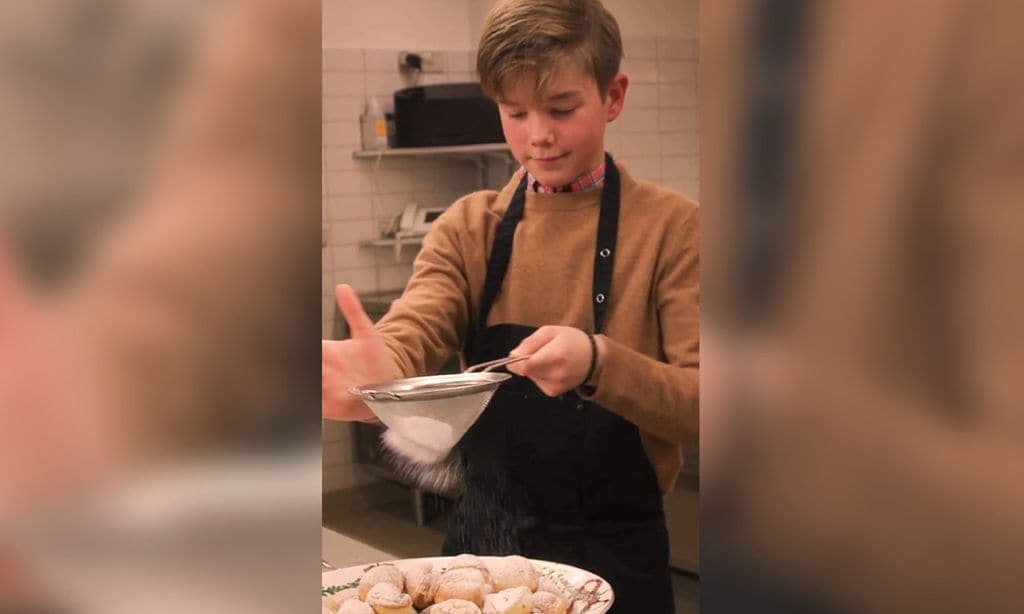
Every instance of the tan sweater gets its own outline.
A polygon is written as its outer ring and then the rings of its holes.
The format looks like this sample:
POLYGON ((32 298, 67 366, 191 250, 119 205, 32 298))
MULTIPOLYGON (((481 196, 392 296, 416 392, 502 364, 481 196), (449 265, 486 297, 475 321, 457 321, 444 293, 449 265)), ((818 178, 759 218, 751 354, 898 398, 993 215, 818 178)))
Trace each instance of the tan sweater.
MULTIPOLYGON (((698 204, 677 193, 631 178, 619 164, 622 188, 619 227, 612 284, 603 330, 606 350, 595 373, 596 389, 587 397, 639 426, 643 443, 664 493, 672 487, 682 465, 681 445, 696 446, 698 439, 699 295, 698 204)), ((517 185, 517 175, 500 191, 478 191, 457 200, 435 223, 415 261, 413 274, 404 293, 377 326, 404 376, 434 373, 449 356, 462 349, 470 322, 478 314, 486 273, 486 263, 497 227, 517 185)), ((600 205, 600 188, 570 193, 546 194, 528 191, 523 216, 517 228, 507 276, 491 310, 487 324, 513 323, 531 326, 562 325, 593 331, 592 280, 596 232, 600 205)))

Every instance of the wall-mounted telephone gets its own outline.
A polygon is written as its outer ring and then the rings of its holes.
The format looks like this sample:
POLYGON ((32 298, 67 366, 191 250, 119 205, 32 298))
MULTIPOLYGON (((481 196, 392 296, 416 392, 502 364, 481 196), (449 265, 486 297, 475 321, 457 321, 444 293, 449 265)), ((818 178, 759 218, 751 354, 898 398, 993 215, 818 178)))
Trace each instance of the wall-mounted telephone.
POLYGON ((384 237, 407 236, 418 236, 425 235, 430 229, 432 223, 445 211, 446 207, 427 207, 418 205, 414 203, 410 203, 405 206, 403 212, 395 216, 384 233, 384 237))

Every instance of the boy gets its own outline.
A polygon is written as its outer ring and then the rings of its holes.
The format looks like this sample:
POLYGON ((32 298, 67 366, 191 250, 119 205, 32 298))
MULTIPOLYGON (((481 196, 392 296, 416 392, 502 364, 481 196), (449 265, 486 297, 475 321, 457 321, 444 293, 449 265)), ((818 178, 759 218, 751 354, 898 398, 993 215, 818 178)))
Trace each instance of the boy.
POLYGON ((604 129, 621 112, 629 79, 618 70, 623 51, 616 21, 597 0, 502 0, 489 13, 480 42, 477 67, 484 89, 497 101, 506 140, 522 167, 501 192, 481 191, 460 199, 433 224, 403 295, 374 328, 349 286, 338 286, 338 302, 351 327, 353 339, 323 344, 324 416, 345 419, 373 418, 365 404, 344 392, 349 386, 434 372, 451 353, 462 350, 468 364, 517 353, 533 356, 507 368, 518 375, 504 384, 459 445, 464 462, 465 491, 452 515, 444 553, 515 554, 578 565, 605 577, 616 591, 614 612, 655 614, 673 611, 662 494, 672 487, 681 466, 681 444, 696 445, 698 429, 698 265, 697 204, 680 195, 632 178, 603 151, 604 129))

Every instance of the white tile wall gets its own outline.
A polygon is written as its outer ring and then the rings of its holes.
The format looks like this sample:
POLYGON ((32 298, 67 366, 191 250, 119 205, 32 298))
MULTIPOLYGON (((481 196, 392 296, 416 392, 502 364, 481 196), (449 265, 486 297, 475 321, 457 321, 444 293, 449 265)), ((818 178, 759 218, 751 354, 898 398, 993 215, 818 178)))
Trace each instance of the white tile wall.
POLYGON ((649 83, 657 83, 659 71, 658 63, 655 58, 643 58, 642 56, 632 59, 629 55, 623 61, 621 67, 623 71, 630 77, 632 83, 636 84, 649 83))
POLYGON ((659 103, 662 108, 675 108, 679 107, 692 108, 697 108, 697 88, 690 84, 663 84, 657 86, 659 103))
POLYGON ((635 37, 623 36, 624 57, 628 60, 643 58, 653 59, 657 58, 657 39, 651 36, 635 37))
POLYGON ((658 38, 656 41, 657 55, 659 59, 680 59, 695 60, 697 57, 697 47, 695 39, 672 38, 658 38))
POLYGON ((697 88, 696 73, 698 58, 696 38, 678 37, 627 37, 623 38, 625 55, 623 70, 630 78, 625 107, 619 119, 609 125, 605 146, 636 176, 685 193, 695 199, 698 194, 697 172, 698 156, 697 117, 697 88))
MULTIPOLYGON (((322 91, 325 97, 336 96, 356 96, 361 98, 365 92, 365 74, 363 70, 354 71, 350 70, 344 70, 336 72, 330 72, 324 67, 324 76, 323 80, 322 91)), ((331 50, 328 52, 333 53, 339 51, 349 51, 347 50, 331 50)))
POLYGON ((322 69, 325 73, 329 73, 347 71, 362 71, 365 67, 364 59, 365 55, 363 51, 358 49, 333 49, 330 54, 324 53, 322 61, 322 69))
MULTIPOLYGON (((391 111, 393 91, 412 84, 398 69, 399 49, 328 49, 323 50, 323 171, 324 175, 323 222, 328 240, 324 248, 324 296, 323 335, 328 338, 333 328, 334 310, 331 302, 335 283, 351 283, 360 294, 402 289, 410 272, 415 249, 403 249, 397 261, 392 250, 362 246, 359 242, 377 236, 380 227, 411 202, 432 206, 449 204, 460 195, 479 188, 479 172, 472 163, 454 159, 412 158, 369 160, 352 158, 361 145, 359 118, 369 96, 375 96, 386 111, 391 111)), ((473 79, 474 53, 457 50, 443 50, 446 72, 423 74, 420 83, 468 81, 473 79)), ((499 185, 507 179, 507 171, 500 168, 490 176, 490 183, 499 185)))
MULTIPOLYGON (((444 158, 354 159, 352 153, 360 148, 359 116, 368 96, 376 96, 386 111, 392 110, 392 91, 410 85, 397 69, 398 50, 326 48, 323 53, 323 223, 328 242, 323 248, 323 336, 329 339, 333 333, 335 314, 333 287, 346 282, 362 294, 402 289, 409 277, 416 247, 402 249, 397 261, 393 249, 360 246, 359 242, 376 236, 379 228, 411 201, 430 206, 444 206, 479 186, 479 170, 470 162, 444 158)), ((697 84, 697 44, 693 38, 645 37, 624 37, 625 55, 623 70, 631 78, 624 109, 618 120, 608 126, 605 147, 636 176, 696 197, 698 193, 697 84)), ((325 420, 323 486, 325 491, 352 487, 369 478, 351 462, 350 425, 325 420)), ((475 52, 453 49, 444 51, 446 72, 423 74, 421 84, 474 80, 475 52)), ((489 168, 488 187, 504 185, 510 171, 499 163, 489 168)))

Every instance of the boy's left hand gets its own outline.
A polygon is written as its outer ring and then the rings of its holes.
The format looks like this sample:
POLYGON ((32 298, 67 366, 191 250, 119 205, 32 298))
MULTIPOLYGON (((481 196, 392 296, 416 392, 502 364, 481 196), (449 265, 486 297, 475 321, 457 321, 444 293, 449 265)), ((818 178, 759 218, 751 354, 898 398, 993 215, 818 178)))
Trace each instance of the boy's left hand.
MULTIPOLYGON (((508 370, 519 375, 529 377, 546 395, 555 396, 583 385, 591 363, 592 348, 586 333, 577 328, 562 326, 543 326, 520 343, 509 355, 514 356, 532 353, 532 358, 508 365, 508 370)), ((594 360, 599 361, 603 344, 601 337, 595 337, 598 353, 594 360)))

